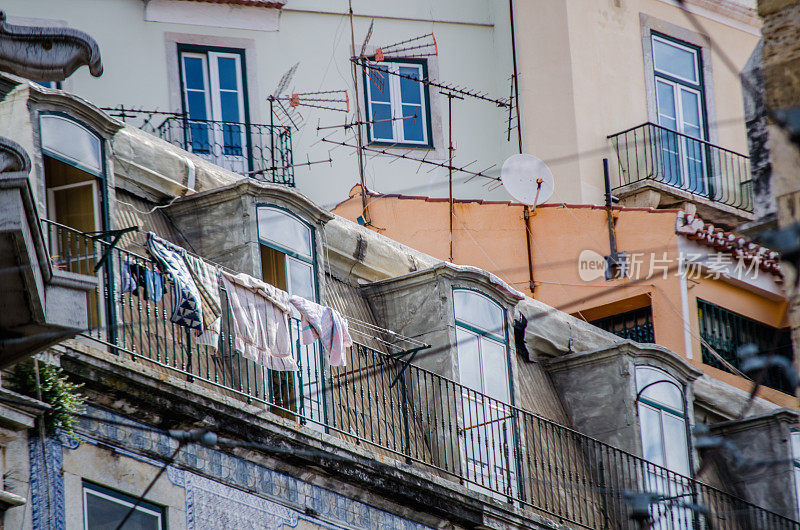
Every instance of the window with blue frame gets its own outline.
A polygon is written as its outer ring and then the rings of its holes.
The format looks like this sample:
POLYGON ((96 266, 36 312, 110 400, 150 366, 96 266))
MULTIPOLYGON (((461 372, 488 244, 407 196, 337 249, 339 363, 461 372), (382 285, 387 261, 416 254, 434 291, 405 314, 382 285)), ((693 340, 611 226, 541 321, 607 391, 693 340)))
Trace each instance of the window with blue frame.
POLYGON ((653 32, 651 39, 658 125, 662 127, 654 140, 659 143, 660 169, 665 182, 697 194, 709 195, 711 184, 707 177, 707 164, 705 146, 702 141, 706 139, 705 108, 705 96, 700 48, 653 32))
POLYGON ((408 60, 401 61, 384 61, 376 64, 376 69, 371 68, 365 69, 364 80, 366 94, 367 120, 371 122, 368 128, 369 143, 405 145, 419 147, 432 147, 429 91, 427 86, 418 80, 427 78, 427 65, 425 60, 408 60))
MULTIPOLYGON (((644 491, 662 494, 666 498, 682 498, 691 494, 691 490, 685 481, 670 472, 678 473, 684 476, 690 476, 691 471, 690 466, 684 388, 676 379, 660 369, 650 366, 637 366, 635 370, 635 378, 637 393, 637 404, 642 452, 643 458, 657 466, 645 466, 642 478, 644 491)), ((651 510, 655 524, 651 527, 664 530, 693 528, 694 517, 690 509, 654 504, 651 510)))
POLYGON ((245 62, 243 50, 219 48, 206 48, 195 46, 179 45, 181 81, 183 96, 183 109, 188 119, 186 148, 198 154, 219 157, 245 157, 246 134, 245 123, 249 122, 246 105, 246 87, 244 81, 245 62))
POLYGON ((453 289, 453 296, 459 381, 462 386, 460 426, 464 442, 461 449, 461 455, 470 487, 487 494, 497 496, 487 485, 500 486, 509 494, 513 493, 516 477, 509 447, 513 446, 513 415, 509 405, 512 401, 508 355, 508 343, 505 311, 500 305, 483 294, 467 289, 453 289))
POLYGON ((792 431, 790 434, 790 439, 792 454, 792 468, 795 490, 794 492, 797 505, 797 513, 800 518, 800 431, 792 431))
MULTIPOLYGON (((258 236, 260 245, 262 276, 263 281, 289 293, 313 301, 318 299, 314 245, 314 229, 287 209, 270 205, 258 205, 257 210, 258 236)), ((294 339, 295 359, 300 369, 296 373, 276 372, 271 373, 271 398, 280 408, 273 412, 293 419, 296 411, 302 417, 316 420, 306 424, 311 428, 322 429, 324 415, 323 398, 323 366, 321 352, 317 344, 301 345, 298 339, 300 331, 299 320, 300 315, 292 308, 293 319, 290 323, 290 333, 294 339)))
POLYGON ((167 528, 164 508, 142 500, 136 505, 137 499, 110 489, 90 483, 83 482, 83 514, 85 530, 114 529, 121 523, 131 509, 134 510, 123 527, 127 530, 163 530, 167 528))

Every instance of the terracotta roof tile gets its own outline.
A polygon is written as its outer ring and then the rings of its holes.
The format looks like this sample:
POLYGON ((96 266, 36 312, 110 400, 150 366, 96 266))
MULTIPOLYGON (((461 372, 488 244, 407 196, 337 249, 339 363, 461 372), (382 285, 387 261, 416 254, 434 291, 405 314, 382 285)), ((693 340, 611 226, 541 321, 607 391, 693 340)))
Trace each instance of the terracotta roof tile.
POLYGON ((777 275, 782 276, 778 252, 772 250, 752 242, 743 236, 735 233, 729 232, 704 221, 696 215, 679 211, 676 217, 675 232, 699 243, 713 248, 719 252, 727 252, 737 259, 742 259, 749 264, 756 261, 760 269, 777 275))
POLYGON ((186 1, 191 1, 209 3, 234 5, 255 7, 274 8, 280 9, 285 5, 286 1, 256 0, 183 0, 186 1))

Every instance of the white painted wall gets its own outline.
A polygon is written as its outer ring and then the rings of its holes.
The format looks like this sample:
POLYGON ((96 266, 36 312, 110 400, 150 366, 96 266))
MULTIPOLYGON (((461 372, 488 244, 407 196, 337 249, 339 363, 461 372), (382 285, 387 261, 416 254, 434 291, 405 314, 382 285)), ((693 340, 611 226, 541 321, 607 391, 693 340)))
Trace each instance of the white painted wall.
MULTIPOLYGON (((105 71, 101 78, 92 78, 83 67, 68 80, 65 88, 100 106, 126 106, 180 111, 175 41, 205 43, 246 49, 251 122, 268 123, 266 95, 276 86, 280 77, 294 62, 301 61, 293 86, 299 91, 348 89, 353 101, 348 0, 289 0, 276 19, 264 14, 265 9, 222 6, 189 1, 173 2, 151 0, 148 17, 143 0, 6 0, 3 8, 9 16, 55 19, 88 33, 99 43, 105 71), (186 20, 193 23, 149 21, 145 19, 186 20), (236 29, 255 26, 263 29, 236 29)), ((387 44, 433 31, 439 44, 438 75, 441 80, 508 98, 511 63, 507 3, 496 0, 353 0, 356 47, 360 47, 372 17, 376 17, 372 45, 387 44)), ((465 164, 477 160, 470 168, 479 169, 501 162, 516 150, 516 140, 506 141, 504 110, 483 101, 455 100, 452 132, 457 146, 456 160, 465 164)), ((447 196, 447 173, 405 161, 369 155, 366 164, 367 185, 377 191, 447 196)), ((334 163, 295 169, 297 189, 322 205, 331 207, 347 197, 347 191, 359 180, 357 161, 354 151, 343 147, 331 151, 334 163)), ((345 123, 344 114, 306 109, 306 127, 293 135, 294 161, 326 159, 331 146, 320 142, 315 126, 345 123)), ((440 148, 427 154, 429 160, 445 160, 446 152, 446 99, 432 91, 435 142, 440 148)), ((456 174, 455 196, 509 199, 503 188, 488 191, 482 178, 463 184, 464 176, 456 174)), ((343 131, 332 138, 345 139, 343 131)), ((426 151, 411 153, 422 158, 426 151)))

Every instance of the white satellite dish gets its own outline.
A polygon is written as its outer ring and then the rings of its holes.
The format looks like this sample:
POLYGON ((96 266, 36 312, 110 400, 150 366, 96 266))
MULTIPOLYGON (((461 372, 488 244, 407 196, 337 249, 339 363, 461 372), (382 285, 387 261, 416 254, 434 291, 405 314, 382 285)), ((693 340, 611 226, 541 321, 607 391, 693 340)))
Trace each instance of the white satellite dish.
POLYGON ((549 200, 554 191, 554 178, 547 165, 535 156, 527 154, 518 154, 510 157, 504 162, 501 171, 501 182, 510 195, 519 202, 534 207, 542 204, 549 200))

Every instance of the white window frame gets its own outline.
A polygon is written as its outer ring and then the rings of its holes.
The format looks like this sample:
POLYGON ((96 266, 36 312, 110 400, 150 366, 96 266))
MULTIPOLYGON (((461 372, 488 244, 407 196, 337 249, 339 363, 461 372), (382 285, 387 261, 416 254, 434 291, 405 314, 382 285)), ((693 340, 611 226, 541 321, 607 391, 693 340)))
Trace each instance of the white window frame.
MULTIPOLYGON (((375 138, 372 124, 368 125, 369 138, 371 143, 387 143, 420 146, 424 147, 433 146, 429 137, 430 113, 427 96, 427 86, 419 81, 420 97, 420 113, 419 118, 423 120, 422 126, 423 136, 423 141, 406 140, 404 136, 403 120, 392 121, 393 139, 375 138)), ((407 63, 391 61, 377 63, 370 63, 374 66, 386 67, 389 72, 386 76, 389 90, 390 117, 398 118, 403 116, 402 106, 401 79, 398 75, 400 68, 417 68, 419 72, 419 78, 424 79, 425 68, 419 63, 407 63)), ((367 107, 367 120, 372 121, 371 74, 376 70, 365 68, 365 87, 367 107)))
MULTIPOLYGON (((514 442, 514 426, 511 418, 498 420, 500 415, 509 413, 465 390, 462 390, 461 409, 475 410, 480 407, 484 421, 491 421, 492 425, 483 426, 479 425, 467 426, 464 410, 458 420, 460 430, 475 429, 497 435, 504 435, 510 451, 506 454, 494 447, 485 455, 488 461, 484 462, 476 458, 468 459, 467 447, 472 442, 466 435, 459 445, 462 465, 467 471, 468 476, 479 477, 484 484, 492 484, 500 476, 506 480, 508 490, 506 495, 468 481, 469 488, 503 500, 513 497, 517 489, 517 471, 516 464, 512 457, 512 449, 514 442), (498 458, 505 461, 498 462, 498 458)), ((456 338, 456 352, 459 368, 459 381, 463 380, 461 371, 463 363, 478 362, 480 370, 481 388, 470 388, 476 392, 489 396, 490 392, 487 386, 487 367, 483 357, 484 344, 490 342, 502 347, 505 354, 503 365, 500 369, 503 377, 507 378, 507 394, 500 398, 491 398, 512 405, 512 382, 509 376, 509 354, 507 330, 504 324, 502 337, 496 334, 497 330, 488 331, 489 326, 459 320, 454 303, 456 338), (467 359, 458 349, 458 333, 464 333, 470 340, 476 340, 479 359, 467 359)), ((505 310, 498 303, 487 296, 473 290, 455 288, 452 293, 463 292, 486 299, 502 313, 502 323, 506 322, 505 310)))
MULTIPOLYGON (((294 261, 310 269, 314 296, 313 301, 317 301, 319 294, 318 279, 316 273, 315 245, 314 228, 294 214, 279 206, 268 204, 258 204, 256 208, 256 222, 259 244, 273 249, 284 254, 284 265, 286 274, 287 292, 292 295, 291 288, 292 283, 290 261, 294 261), (262 210, 267 210, 282 215, 303 227, 308 235, 308 239, 311 255, 306 255, 305 250, 298 247, 288 249, 284 244, 276 242, 269 234, 265 234, 260 231, 261 224, 258 213, 262 210)), ((323 390, 324 384, 324 378, 316 378, 322 375, 324 364, 318 344, 315 342, 306 346, 300 346, 299 353, 304 352, 308 359, 313 358, 317 370, 309 371, 300 358, 301 369, 294 380, 297 411, 303 406, 306 410, 306 415, 319 421, 308 421, 305 426, 325 433, 326 427, 322 423, 325 413, 325 403, 323 390), (302 388, 299 380, 303 378, 302 388)), ((291 306, 291 316, 298 320, 300 316, 295 308, 291 306)), ((292 332, 294 337, 299 337, 301 332, 299 324, 292 332)))
MULTIPOLYGON (((183 107, 186 111, 188 121, 199 123, 208 122, 209 153, 197 153, 201 156, 209 157, 216 163, 235 172, 245 171, 247 166, 247 149, 245 124, 248 120, 245 115, 244 92, 245 81, 241 63, 242 56, 238 53, 209 50, 205 51, 194 51, 180 50, 179 55, 180 71, 183 90, 182 96, 183 107), (233 91, 220 88, 218 62, 218 58, 229 58, 235 60, 237 81, 237 98, 239 118, 239 122, 223 122, 222 117, 221 93, 233 91), (204 79, 206 114, 206 120, 193 119, 188 115, 189 109, 188 93, 199 91, 195 89, 188 89, 185 64, 184 58, 196 58, 202 61, 204 79), (240 137, 241 154, 228 154, 224 152, 225 147, 223 123, 233 123, 240 124, 240 137)), ((188 142, 187 149, 191 150, 192 144, 188 142)))
MULTIPOLYGON (((683 433, 686 438, 686 476, 690 476, 691 472, 690 448, 687 435, 689 427, 685 410, 676 410, 673 405, 648 397, 644 397, 647 392, 659 385, 667 385, 680 391, 681 406, 685 409, 686 399, 685 389, 676 379, 663 370, 653 366, 641 365, 635 367, 635 374, 637 393, 637 413, 641 447, 644 454, 645 436, 659 435, 662 454, 662 464, 652 463, 679 475, 685 472, 671 469, 667 461, 666 447, 669 441, 665 438, 664 415, 680 419, 684 425, 683 433), (644 433, 641 422, 642 410, 646 409, 658 413, 659 429, 658 433, 644 433), (659 379, 639 388, 639 376, 644 370, 656 372, 659 379)), ((655 523, 652 528, 663 530, 681 530, 690 527, 695 518, 691 510, 679 507, 668 507, 662 504, 654 504, 651 509, 655 523), (666 514, 670 514, 671 521, 664 518, 666 514)), ((688 493, 688 486, 679 481, 671 480, 668 475, 663 477, 656 467, 643 470, 644 489, 648 491, 659 492, 667 496, 679 496, 688 493)))
POLYGON ((794 485, 795 499, 797 509, 796 513, 800 519, 800 431, 790 431, 790 448, 792 456, 792 468, 794 485))
MULTIPOLYGON (((88 511, 87 494, 91 494, 95 496, 118 504, 128 509, 132 508, 135 504, 119 497, 104 493, 84 483, 82 487, 83 513, 83 526, 84 530, 93 530, 88 527, 88 511)), ((151 510, 140 504, 134 510, 139 511, 157 517, 159 530, 165 527, 165 515, 164 510, 156 511, 151 510)))

